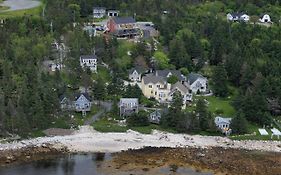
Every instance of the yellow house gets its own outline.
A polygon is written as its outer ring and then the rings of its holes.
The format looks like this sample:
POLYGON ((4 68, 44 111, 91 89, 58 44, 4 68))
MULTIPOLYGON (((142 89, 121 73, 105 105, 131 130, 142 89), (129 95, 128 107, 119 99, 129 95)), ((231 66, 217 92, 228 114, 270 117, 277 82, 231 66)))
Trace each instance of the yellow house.
POLYGON ((167 102, 169 99, 169 95, 171 87, 171 84, 167 83, 167 82, 163 77, 152 75, 154 74, 150 74, 145 76, 142 78, 141 86, 141 89, 145 97, 150 98, 154 98, 160 102, 167 102))

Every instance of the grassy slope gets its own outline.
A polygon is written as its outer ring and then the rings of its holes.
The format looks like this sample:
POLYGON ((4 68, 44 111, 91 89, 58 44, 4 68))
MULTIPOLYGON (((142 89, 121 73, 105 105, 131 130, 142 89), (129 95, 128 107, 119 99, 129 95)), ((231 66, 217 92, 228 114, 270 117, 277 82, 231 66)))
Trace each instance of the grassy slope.
MULTIPOLYGON (((38 17, 41 13, 42 9, 44 5, 42 2, 41 5, 37 7, 29 9, 20 10, 14 11, 4 12, 0 12, 0 18, 6 18, 15 17, 27 15, 32 15, 37 16, 38 14, 38 17)), ((1 0, 0 1, 1 3, 1 0)))
POLYGON ((145 134, 150 134, 154 128, 155 129, 174 133, 176 132, 170 129, 169 130, 161 128, 159 125, 156 125, 152 124, 148 126, 136 127, 119 126, 116 122, 112 121, 109 121, 105 118, 102 119, 98 121, 93 124, 94 129, 101 132, 125 132, 129 129, 131 129, 138 132, 145 134))

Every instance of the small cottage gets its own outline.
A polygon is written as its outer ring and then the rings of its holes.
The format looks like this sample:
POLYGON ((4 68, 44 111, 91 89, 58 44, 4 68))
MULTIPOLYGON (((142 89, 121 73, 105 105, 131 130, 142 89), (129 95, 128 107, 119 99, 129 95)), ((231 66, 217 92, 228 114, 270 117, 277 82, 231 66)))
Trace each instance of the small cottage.
POLYGON ((136 98, 121 98, 120 101, 119 105, 120 111, 120 116, 128 116, 134 113, 138 113, 139 105, 138 99, 136 98))
POLYGON ((74 104, 75 110, 78 112, 82 112, 91 111, 92 101, 91 103, 91 98, 88 93, 79 93, 75 95, 74 104))
POLYGON ((84 55, 80 56, 80 64, 82 68, 84 68, 88 67, 91 71, 96 73, 97 71, 97 61, 98 59, 96 55, 84 55))
POLYGON ((114 17, 119 16, 119 11, 117 10, 109 10, 108 9, 107 14, 109 17, 114 17))
POLYGON ((232 118, 224 118, 217 116, 214 121, 217 128, 224 132, 225 131, 229 130, 230 129, 230 125, 232 118))
POLYGON ((248 22, 250 20, 250 16, 245 13, 241 12, 238 13, 236 12, 232 13, 228 13, 227 16, 227 20, 232 21, 239 21, 248 22))
POLYGON ((149 114, 149 119, 150 123, 157 124, 159 124, 161 119, 162 114, 161 114, 160 110, 157 110, 153 111, 153 112, 149 114))
POLYGON ((260 17, 259 21, 262 23, 271 23, 271 17, 267 14, 262 14, 260 17))
POLYGON ((47 71, 51 72, 55 72, 57 70, 59 71, 63 69, 63 67, 66 67, 62 64, 58 62, 61 62, 57 60, 46 60, 42 62, 44 63, 43 64, 47 71))
POLYGON ((140 82, 141 80, 141 78, 142 74, 146 72, 145 69, 144 69, 140 67, 136 67, 131 69, 130 68, 129 75, 129 80, 133 82, 140 82))
POLYGON ((104 7, 93 7, 93 17, 96 18, 103 18, 106 14, 106 8, 104 7))

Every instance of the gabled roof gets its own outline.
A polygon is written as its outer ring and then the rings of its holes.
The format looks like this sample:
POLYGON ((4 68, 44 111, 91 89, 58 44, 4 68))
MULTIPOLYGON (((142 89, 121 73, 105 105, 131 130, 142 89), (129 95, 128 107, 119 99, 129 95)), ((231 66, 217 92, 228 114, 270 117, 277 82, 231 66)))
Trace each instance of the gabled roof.
POLYGON ((248 15, 246 13, 242 12, 233 12, 231 13, 230 13, 232 17, 238 17, 239 18, 244 15, 248 15))
POLYGON ((114 17, 112 18, 115 23, 118 24, 125 24, 132 23, 136 23, 135 19, 132 17, 114 17))
POLYGON ((165 84, 166 82, 166 81, 163 77, 152 75, 154 74, 147 74, 147 75, 143 77, 144 84, 154 83, 152 84, 160 83, 165 84))
POLYGON ((75 96, 75 102, 82 94, 87 100, 91 101, 91 98, 89 94, 87 93, 79 93, 75 94, 74 98, 75 96))
POLYGON ((141 74, 146 72, 146 70, 144 68, 140 67, 135 67, 129 70, 129 74, 131 74, 136 70, 138 74, 141 74))
POLYGON ((60 94, 59 99, 61 103, 66 97, 67 99, 66 95, 61 95, 60 94))
POLYGON ((215 124, 217 125, 221 123, 225 123, 230 124, 232 119, 233 118, 223 118, 218 116, 216 117, 215 118, 215 124))
POLYGON ((119 12, 119 10, 113 9, 110 9, 106 11, 110 12, 119 12))
POLYGON ((106 10, 106 8, 104 7, 93 7, 94 10, 106 10))
POLYGON ((264 16, 265 15, 271 16, 269 14, 265 13, 262 14, 258 17, 263 18, 264 16))
POLYGON ((190 73, 188 76, 188 80, 190 85, 194 83, 197 79, 202 78, 203 78, 207 79, 200 74, 196 73, 190 73))
POLYGON ((186 79, 181 73, 179 70, 169 70, 165 69, 167 70, 156 70, 155 74, 157 75, 155 76, 160 76, 166 78, 167 78, 169 74, 171 74, 177 77, 178 77, 179 80, 184 81, 186 79))
POLYGON ((92 55, 82 55, 81 54, 80 59, 98 59, 98 57, 94 54, 92 55))
POLYGON ((170 92, 174 92, 176 89, 180 91, 185 94, 187 94, 189 91, 189 89, 180 82, 178 82, 172 85, 172 91, 170 92))
POLYGON ((134 103, 138 104, 138 98, 121 98, 120 100, 120 104, 125 103, 134 103))

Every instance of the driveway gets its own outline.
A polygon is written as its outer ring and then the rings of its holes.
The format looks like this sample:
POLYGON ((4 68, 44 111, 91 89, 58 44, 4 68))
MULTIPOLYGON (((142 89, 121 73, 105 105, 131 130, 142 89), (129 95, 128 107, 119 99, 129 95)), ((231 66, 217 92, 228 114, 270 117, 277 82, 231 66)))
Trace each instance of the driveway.
POLYGON ((0 4, 2 6, 6 6, 10 8, 8 10, 4 10, 1 12, 12 11, 20 10, 33 8, 38 6, 42 3, 40 1, 34 0, 8 0, 4 1, 4 2, 0 4))
POLYGON ((98 105, 102 107, 102 109, 97 113, 90 118, 84 122, 84 125, 89 125, 94 122, 100 119, 100 118, 104 113, 109 112, 112 108, 112 102, 104 101, 94 101, 93 103, 98 105))

